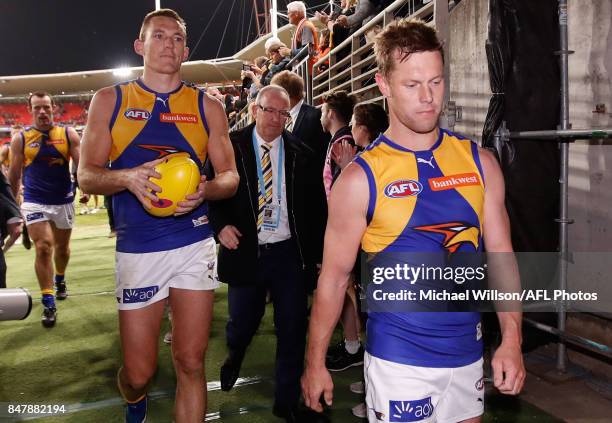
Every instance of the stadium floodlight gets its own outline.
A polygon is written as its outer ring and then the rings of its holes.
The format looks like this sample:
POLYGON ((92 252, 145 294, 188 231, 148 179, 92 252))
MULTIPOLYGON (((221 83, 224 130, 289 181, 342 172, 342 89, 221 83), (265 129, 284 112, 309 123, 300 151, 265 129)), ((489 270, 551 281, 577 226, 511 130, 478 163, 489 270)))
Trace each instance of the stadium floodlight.
POLYGON ((118 68, 114 68, 112 72, 114 76, 115 76, 125 77, 131 75, 132 72, 131 68, 125 67, 122 67, 118 68))

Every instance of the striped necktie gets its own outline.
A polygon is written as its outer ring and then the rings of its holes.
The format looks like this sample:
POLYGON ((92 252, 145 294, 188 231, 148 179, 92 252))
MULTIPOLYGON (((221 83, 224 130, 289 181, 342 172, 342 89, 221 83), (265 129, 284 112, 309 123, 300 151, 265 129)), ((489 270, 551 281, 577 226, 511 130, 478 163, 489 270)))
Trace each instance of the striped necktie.
POLYGON ((271 146, 264 143, 260 146, 263 148, 263 154, 261 158, 261 164, 264 182, 265 192, 265 199, 259 190, 259 209, 257 225, 258 229, 260 233, 263 223, 265 205, 272 203, 272 199, 273 195, 272 190, 273 180, 272 169, 272 165, 270 157, 270 152, 271 146))

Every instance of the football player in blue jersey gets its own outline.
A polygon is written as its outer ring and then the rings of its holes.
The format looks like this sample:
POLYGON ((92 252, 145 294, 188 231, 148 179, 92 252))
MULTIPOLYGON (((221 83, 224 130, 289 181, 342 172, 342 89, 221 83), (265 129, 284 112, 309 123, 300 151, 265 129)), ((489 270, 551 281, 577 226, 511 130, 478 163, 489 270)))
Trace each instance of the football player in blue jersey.
POLYGON ((23 174, 24 199, 21 208, 29 234, 35 246, 35 269, 42 295, 43 310, 42 323, 44 327, 54 327, 56 320, 56 307, 53 288, 55 279, 55 297, 61 301, 68 296, 64 276, 70 256, 69 246, 74 217, 74 186, 70 172, 70 160, 76 165, 79 161, 80 137, 74 128, 55 125, 53 120, 55 107, 52 97, 47 92, 34 92, 28 99, 28 110, 33 116, 33 125, 14 135, 11 142, 11 161, 9 171, 9 179, 14 194, 17 199, 23 174))
POLYGON ((134 43, 134 50, 144 59, 144 71, 139 79, 99 90, 92 100, 83 143, 83 158, 78 172, 80 185, 88 192, 113 196, 112 203, 117 234, 116 271, 116 295, 118 304, 123 366, 118 373, 118 387, 126 402, 126 422, 142 422, 146 419, 148 385, 156 371, 160 328, 166 299, 172 311, 172 354, 177 377, 175 422, 194 422, 203 420, 206 408, 206 384, 204 360, 212 316, 214 290, 219 284, 216 273, 216 246, 208 222, 206 201, 234 196, 238 182, 233 151, 229 141, 227 120, 222 105, 195 87, 181 81, 180 68, 189 51, 186 45, 186 25, 174 10, 162 9, 149 13, 144 19, 138 39, 134 43), (146 213, 151 201, 159 201, 160 188, 148 179, 161 176, 154 169, 167 154, 185 151, 200 167, 209 158, 215 170, 216 178, 207 182, 203 176, 195 193, 186 197, 171 217, 156 217, 146 213))
MULTIPOLYGON (((389 251, 407 253, 436 252, 447 257, 457 251, 480 252, 485 244, 488 253, 512 253, 509 222, 504 202, 504 178, 493 155, 469 140, 438 127, 444 96, 444 71, 442 46, 434 29, 419 20, 401 19, 388 25, 376 39, 375 50, 378 67, 377 83, 388 104, 390 125, 388 129, 342 172, 331 192, 323 262, 310 320, 306 366, 302 379, 302 387, 306 405, 317 411, 322 409, 321 399, 331 406, 333 383, 325 365, 325 353, 343 304, 344 293, 359 249, 382 256, 389 251)), ((482 345, 479 312, 442 312, 386 311, 391 305, 389 300, 369 315, 364 365, 368 417, 371 422, 480 422, 484 410, 482 345)), ((503 394, 516 395, 521 391, 526 376, 521 351, 521 311, 515 309, 498 313, 503 339, 492 360, 494 386, 503 394)), ((512 265, 507 276, 515 289, 518 280, 517 269, 512 265)), ((419 279, 416 289, 423 289, 419 279)))

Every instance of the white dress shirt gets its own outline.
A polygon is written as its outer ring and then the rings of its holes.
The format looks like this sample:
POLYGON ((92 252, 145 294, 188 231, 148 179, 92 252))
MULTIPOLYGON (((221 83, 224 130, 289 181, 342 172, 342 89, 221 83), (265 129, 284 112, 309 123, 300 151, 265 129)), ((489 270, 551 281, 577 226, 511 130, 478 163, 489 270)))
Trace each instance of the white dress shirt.
POLYGON ((300 110, 304 102, 304 99, 302 99, 290 110, 291 120, 287 128, 288 131, 292 132, 293 129, 297 120, 299 113, 300 110))
MULTIPOLYGON (((282 180, 281 207, 279 224, 274 232, 261 230, 258 235, 258 240, 259 244, 274 243, 286 240, 291 238, 291 234, 289 225, 286 195, 286 182, 285 167, 283 162, 282 167, 282 180)), ((270 150, 270 156, 272 169, 273 181, 272 185, 273 189, 273 203, 277 204, 278 177, 279 145, 284 142, 281 135, 277 138, 267 145, 273 146, 270 150)), ((266 142, 259 136, 255 127, 254 129, 257 142, 259 148, 258 153, 260 160, 264 152, 262 145, 266 142)), ((259 180, 257 180, 257 185, 258 199, 261 191, 261 188, 259 184, 259 180)), ((284 149, 284 155, 286 158, 286 149, 284 149)))

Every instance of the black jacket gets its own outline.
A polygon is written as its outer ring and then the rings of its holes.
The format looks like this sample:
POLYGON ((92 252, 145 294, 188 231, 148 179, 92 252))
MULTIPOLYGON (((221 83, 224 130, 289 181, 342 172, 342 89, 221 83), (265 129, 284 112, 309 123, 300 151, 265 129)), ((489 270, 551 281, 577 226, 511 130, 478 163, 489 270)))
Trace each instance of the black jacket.
POLYGON ((10 186, 4 175, 0 171, 0 246, 2 246, 5 238, 8 234, 7 221, 11 218, 21 216, 19 208, 12 194, 10 186))
MULTIPOLYGON (((234 225, 240 232, 239 245, 236 250, 229 250, 221 245, 218 258, 218 272, 220 280, 231 285, 249 285, 253 283, 253 276, 257 269, 257 260, 259 252, 256 221, 259 190, 252 136, 255 125, 251 124, 243 130, 230 134, 240 181, 236 195, 229 199, 209 202, 209 221, 217 234, 227 225, 234 225)), ((326 216, 326 203, 323 188, 309 183, 309 179, 318 176, 311 174, 314 154, 308 147, 288 132, 284 130, 283 137, 285 144, 285 178, 288 214, 291 236, 297 246, 302 268, 310 284, 315 283, 316 273, 316 264, 321 263, 326 216)))
POLYGON ((321 110, 315 107, 309 105, 304 102, 301 106, 292 130, 292 134, 294 135, 311 148, 315 152, 316 160, 322 170, 328 145, 330 140, 330 134, 325 133, 321 125, 321 110))

